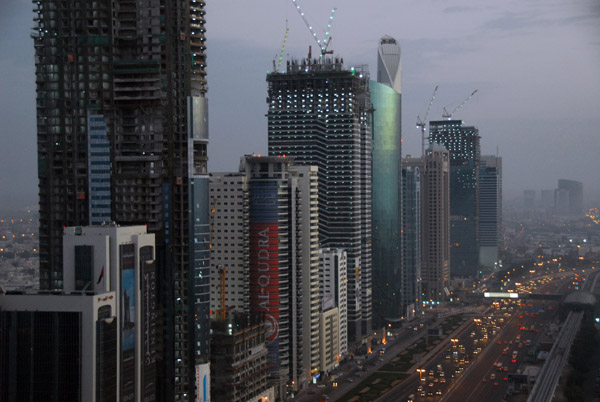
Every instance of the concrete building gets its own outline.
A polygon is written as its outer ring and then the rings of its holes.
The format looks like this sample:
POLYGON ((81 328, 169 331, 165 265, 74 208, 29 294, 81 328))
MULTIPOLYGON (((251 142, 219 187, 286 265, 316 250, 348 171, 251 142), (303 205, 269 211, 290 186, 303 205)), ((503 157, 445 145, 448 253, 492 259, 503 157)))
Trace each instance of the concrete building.
POLYGON ((531 210, 535 208, 536 206, 536 192, 537 191, 528 189, 529 190, 524 190, 523 195, 523 207, 526 209, 531 210))
POLYGON ((552 209, 554 206, 554 190, 545 189, 541 189, 541 199, 540 206, 543 208, 552 209))
POLYGON ((348 333, 351 342, 359 342, 371 332, 372 323, 371 210, 371 108, 369 85, 369 75, 366 67, 344 68, 343 61, 337 58, 324 58, 319 63, 315 60, 289 61, 286 73, 275 72, 267 74, 268 92, 268 147, 270 156, 293 156, 298 164, 318 166, 319 194, 319 241, 321 247, 344 248, 348 254, 348 333))
POLYGON ((402 202, 401 173, 402 138, 401 133, 401 59, 400 48, 395 39, 387 35, 380 39, 378 48, 377 81, 370 81, 371 101, 373 110, 372 149, 372 204, 373 302, 376 327, 380 327, 391 321, 398 321, 404 316, 402 299, 403 295, 402 285, 401 250, 402 202))
POLYGON ((250 229, 250 313, 264 315, 267 329, 266 338, 269 366, 267 383, 275 388, 276 398, 283 398, 307 384, 310 378, 318 373, 319 357, 319 315, 318 280, 318 225, 317 168, 312 166, 293 166, 293 158, 249 156, 242 158, 240 169, 248 178, 250 229))
POLYGON ((320 316, 320 335, 319 339, 320 351, 320 363, 319 367, 322 374, 328 373, 338 367, 341 356, 340 349, 339 326, 339 318, 340 316, 338 307, 331 307, 327 309, 324 309, 320 316))
POLYGON ((558 179, 558 187, 555 198, 555 205, 557 213, 561 215, 581 215, 583 212, 583 184, 577 181, 564 179, 558 179))
POLYGON ((479 273, 479 179, 480 145, 479 130, 472 126, 465 126, 461 120, 443 120, 439 121, 430 121, 430 133, 429 140, 430 144, 440 144, 448 150, 450 157, 450 208, 451 220, 450 239, 451 243, 450 274, 454 277, 476 277, 479 273))
POLYGON ((481 266, 490 269, 497 267, 499 256, 499 249, 502 243, 502 158, 497 156, 481 156, 480 161, 479 194, 479 234, 480 256, 479 261, 481 266))
POLYGON ((0 295, 0 390, 0 401, 5 402, 27 401, 102 402, 121 400, 118 358, 118 312, 116 291, 96 294, 10 294, 0 295))
POLYGON ((422 251, 423 255, 421 271, 422 277, 422 301, 424 306, 436 306, 443 303, 446 298, 445 291, 450 275, 450 156, 448 151, 441 146, 432 143, 426 151, 423 174, 421 183, 422 193, 422 251))
POLYGON ((225 298, 226 308, 228 312, 249 314, 250 309, 249 260, 250 256, 249 243, 249 227, 250 223, 249 208, 248 178, 245 173, 210 173, 210 190, 211 214, 210 218, 211 238, 211 276, 210 309, 215 314, 220 308, 220 270, 225 269, 225 298))
POLYGON ((267 386, 267 366, 266 329, 265 322, 257 317, 252 317, 246 314, 232 313, 226 321, 214 320, 211 325, 211 402, 266 402, 275 400, 274 389, 267 386))
POLYGON ((339 315, 338 321, 339 353, 343 359, 348 353, 347 305, 347 253, 342 249, 319 249, 319 294, 323 311, 336 307, 339 315))
POLYGON ((165 401, 197 399, 198 373, 208 373, 209 335, 209 245, 207 151, 208 140, 205 27, 205 0, 178 2, 143 1, 77 1, 40 0, 34 3, 34 28, 32 35, 35 51, 38 166, 40 205, 40 285, 42 289, 60 290, 64 289, 62 243, 62 231, 64 226, 83 226, 106 220, 110 205, 110 220, 123 225, 147 224, 150 232, 156 234, 159 294, 157 302, 164 313, 164 344, 160 346, 157 399, 165 401), (108 140, 110 165, 105 159, 108 140))
POLYGON ((64 292, 68 293, 85 292, 97 294, 113 291, 117 294, 115 315, 118 321, 117 344, 119 346, 117 374, 119 380, 120 400, 143 401, 156 395, 156 356, 158 335, 156 325, 157 318, 156 299, 155 235, 146 233, 146 226, 121 227, 117 225, 88 227, 68 227, 64 229, 63 254, 64 292))
POLYGON ((403 318, 410 319, 421 310, 421 282, 422 238, 422 192, 421 183, 424 166, 423 158, 407 158, 403 160, 402 173, 402 274, 401 286, 403 318))

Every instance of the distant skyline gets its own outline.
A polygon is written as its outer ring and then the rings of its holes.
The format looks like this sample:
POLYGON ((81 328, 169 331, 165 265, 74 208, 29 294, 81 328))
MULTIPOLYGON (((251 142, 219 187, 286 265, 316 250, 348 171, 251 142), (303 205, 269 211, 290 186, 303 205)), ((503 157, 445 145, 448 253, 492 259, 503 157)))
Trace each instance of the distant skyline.
MULTIPOLYGON (((480 129, 482 154, 499 154, 503 159, 505 200, 520 197, 524 189, 554 189, 559 178, 583 181, 585 202, 600 200, 600 157, 600 116, 597 95, 600 91, 600 3, 594 0, 570 1, 527 0, 502 3, 434 0, 406 1, 379 0, 368 6, 357 0, 332 1, 297 0, 320 35, 333 7, 337 7, 330 49, 348 65, 367 64, 375 80, 378 39, 387 34, 397 39, 402 50, 403 153, 420 156, 420 135, 415 126, 417 113, 422 119, 434 87, 440 85, 429 119, 441 119, 442 107, 453 110, 475 89, 480 90, 454 117, 480 129)), ((280 52, 286 25, 290 28, 284 59, 305 57, 311 44, 315 56, 316 46, 291 0, 264 0, 251 3, 239 0, 207 2, 207 41, 210 124, 209 171, 237 171, 240 157, 248 153, 267 153, 266 87, 265 73, 272 70, 272 61, 280 52)), ((0 126, 2 142, 0 149, 0 209, 37 204, 37 167, 33 41, 29 36, 33 15, 31 2, 22 0, 3 0, 0 4, 0 126)))

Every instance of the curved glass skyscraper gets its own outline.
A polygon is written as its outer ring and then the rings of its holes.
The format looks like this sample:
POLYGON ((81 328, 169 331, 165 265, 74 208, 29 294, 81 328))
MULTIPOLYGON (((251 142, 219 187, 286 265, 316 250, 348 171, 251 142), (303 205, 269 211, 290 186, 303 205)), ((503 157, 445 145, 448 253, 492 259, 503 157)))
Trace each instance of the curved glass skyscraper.
POLYGON ((371 81, 371 101, 373 106, 372 179, 372 242, 373 264, 373 296, 375 325, 382 325, 387 322, 400 320, 404 316, 401 295, 402 284, 401 265, 401 160, 401 83, 400 48, 395 39, 386 35, 380 39, 378 50, 377 82, 371 81))

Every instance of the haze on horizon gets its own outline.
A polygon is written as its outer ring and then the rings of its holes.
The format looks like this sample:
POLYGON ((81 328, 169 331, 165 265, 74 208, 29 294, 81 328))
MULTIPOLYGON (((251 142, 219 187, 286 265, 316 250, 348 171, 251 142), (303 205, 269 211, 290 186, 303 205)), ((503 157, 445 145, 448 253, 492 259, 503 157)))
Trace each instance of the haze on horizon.
MULTIPOLYGON (((366 7, 364 1, 298 0, 311 24, 321 34, 333 7, 337 7, 331 47, 348 65, 368 64, 372 75, 376 70, 376 51, 379 38, 387 33, 397 39, 402 49, 403 125, 403 154, 420 155, 420 135, 415 126, 417 113, 423 116, 435 85, 439 84, 438 95, 429 116, 430 120, 441 119, 442 107, 453 110, 475 89, 480 90, 454 117, 479 128, 483 154, 497 154, 503 157, 503 185, 505 200, 521 196, 524 189, 554 189, 559 178, 583 181, 585 204, 600 203, 600 157, 600 109, 596 98, 600 90, 600 3, 593 0, 574 2, 566 0, 528 0, 499 3, 486 0, 476 3, 465 0, 443 2, 438 0, 408 1, 379 0, 366 7)), ((263 0, 259 2, 226 0, 207 2, 207 40, 210 123, 209 171, 237 171, 240 155, 251 153, 267 153, 266 72, 272 70, 272 60, 279 55, 287 22, 290 31, 284 59, 305 57, 311 44, 314 56, 316 46, 291 0, 263 0)), ((33 15, 30 1, 3 0, 0 5, 0 124, 3 142, 0 152, 0 210, 37 204, 37 163, 33 42, 29 36, 33 15)))

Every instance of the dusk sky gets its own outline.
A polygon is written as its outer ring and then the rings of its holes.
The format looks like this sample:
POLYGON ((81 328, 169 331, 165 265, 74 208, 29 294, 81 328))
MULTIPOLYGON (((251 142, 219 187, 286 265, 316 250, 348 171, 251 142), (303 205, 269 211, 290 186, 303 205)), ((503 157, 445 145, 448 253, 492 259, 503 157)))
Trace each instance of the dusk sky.
MULTIPOLYGON (((583 181, 586 202, 600 200, 600 5, 597 0, 524 0, 501 2, 494 1, 388 0, 297 0, 309 21, 322 37, 332 8, 337 7, 330 48, 349 66, 367 64, 375 76, 378 39, 385 34, 395 37, 402 48, 403 122, 403 154, 420 155, 420 135, 415 126, 417 113, 423 116, 435 85, 439 84, 438 96, 431 110, 430 119, 441 119, 442 107, 453 110, 475 89, 480 90, 454 117, 479 128, 483 154, 498 154, 503 157, 505 200, 519 197, 524 189, 553 189, 559 178, 583 181)), ((267 154, 266 72, 272 70, 272 61, 280 51, 287 23, 290 30, 284 59, 306 57, 309 45, 316 46, 291 0, 208 0, 207 5, 207 40, 210 123, 209 170, 214 171, 237 171, 240 156, 251 152, 267 154)), ((29 36, 33 15, 31 2, 24 0, 0 0, 0 125, 2 144, 0 148, 0 209, 37 204, 37 165, 33 41, 29 36)))

